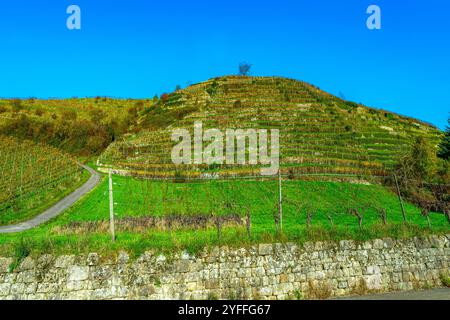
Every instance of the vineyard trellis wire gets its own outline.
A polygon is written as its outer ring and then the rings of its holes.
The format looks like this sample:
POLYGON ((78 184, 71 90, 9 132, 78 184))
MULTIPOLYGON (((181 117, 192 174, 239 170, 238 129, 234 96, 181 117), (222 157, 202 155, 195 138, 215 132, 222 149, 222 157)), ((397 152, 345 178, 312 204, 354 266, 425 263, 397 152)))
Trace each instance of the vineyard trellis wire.
MULTIPOLYGON (((113 176, 120 181, 113 184, 120 190, 114 196, 118 219, 116 223, 120 227, 122 223, 158 228, 158 223, 170 229, 182 226, 192 228, 209 226, 217 229, 217 236, 220 240, 224 225, 231 221, 241 228, 245 228, 249 238, 251 238, 253 225, 258 223, 262 215, 272 216, 275 233, 281 232, 280 220, 284 218, 286 224, 302 224, 309 228, 316 222, 323 225, 325 220, 332 229, 343 222, 357 225, 361 229, 376 222, 385 226, 392 222, 407 224, 406 216, 400 219, 392 216, 392 210, 399 212, 406 209, 406 215, 418 214, 417 210, 406 201, 403 210, 395 188, 388 185, 393 176, 379 176, 315 174, 292 175, 286 174, 279 177, 248 176, 244 179, 241 177, 229 179, 218 178, 212 179, 184 179, 180 181, 174 179, 146 179, 141 176, 127 177, 113 176), (374 195, 367 192, 367 187, 372 185, 384 185, 391 189, 394 201, 390 198, 388 204, 383 203, 383 199, 375 199, 374 195), (333 203, 333 198, 325 196, 331 189, 343 195, 336 198, 339 203, 333 203), (176 222, 185 219, 184 217, 191 217, 190 223, 176 222), (303 187, 303 191, 298 193, 293 189, 303 187), (283 187, 280 194, 279 178, 283 187), (283 211, 286 216, 279 215, 283 211), (279 200, 283 196, 283 203, 279 200), (283 210, 280 205, 286 206, 283 210), (195 221, 199 222, 197 227, 195 221)), ((449 207, 447 203, 440 208, 450 222, 448 215, 449 207)), ((443 195, 448 197, 448 188, 444 185, 440 185, 443 195)), ((429 214, 423 214, 427 226, 431 227, 429 214)))

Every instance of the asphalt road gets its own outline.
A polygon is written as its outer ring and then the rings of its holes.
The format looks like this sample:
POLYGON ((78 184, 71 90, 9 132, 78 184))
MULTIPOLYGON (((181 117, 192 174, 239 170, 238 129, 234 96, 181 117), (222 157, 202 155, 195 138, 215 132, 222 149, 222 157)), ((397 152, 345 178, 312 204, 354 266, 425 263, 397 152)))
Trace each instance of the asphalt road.
POLYGON ((30 220, 20 223, 14 225, 4 226, 0 227, 0 233, 15 233, 20 232, 31 229, 40 225, 59 215, 64 211, 70 207, 84 195, 93 189, 100 181, 100 175, 96 171, 89 167, 84 165, 80 164, 80 166, 90 172, 91 176, 88 181, 79 188, 69 195, 42 213, 30 220))
POLYGON ((450 300, 450 288, 437 288, 435 289, 424 290, 418 291, 411 291, 395 292, 383 294, 377 294, 364 296, 360 296, 339 298, 339 300, 450 300))

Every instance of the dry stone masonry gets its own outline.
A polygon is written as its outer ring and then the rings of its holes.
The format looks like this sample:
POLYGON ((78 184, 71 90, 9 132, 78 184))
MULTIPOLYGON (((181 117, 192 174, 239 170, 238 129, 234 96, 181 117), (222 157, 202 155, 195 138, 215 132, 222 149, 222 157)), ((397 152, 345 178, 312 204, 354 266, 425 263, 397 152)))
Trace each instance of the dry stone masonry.
POLYGON ((450 260, 450 235, 402 240, 384 239, 359 243, 352 241, 306 243, 301 246, 293 243, 281 244, 261 244, 246 248, 232 249, 225 247, 219 247, 193 255, 185 252, 169 256, 147 252, 134 261, 123 251, 114 258, 101 257, 94 253, 82 256, 55 256, 45 255, 35 259, 27 257, 11 272, 12 258, 0 258, 0 299, 222 299, 286 299, 325 298, 337 296, 434 287, 441 285, 441 275, 449 272, 450 260))

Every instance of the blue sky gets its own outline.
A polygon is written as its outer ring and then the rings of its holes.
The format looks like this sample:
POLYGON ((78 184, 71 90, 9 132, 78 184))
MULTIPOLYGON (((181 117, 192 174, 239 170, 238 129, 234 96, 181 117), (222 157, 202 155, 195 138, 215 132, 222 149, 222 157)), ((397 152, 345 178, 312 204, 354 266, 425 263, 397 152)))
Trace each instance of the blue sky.
POLYGON ((312 83, 333 94, 343 93, 347 99, 425 120, 444 128, 450 109, 450 0, 349 0, 345 1, 315 0, 240 1, 230 0, 153 1, 135 0, 28 0, 5 1, 0 4, 0 97, 62 97, 107 96, 141 98, 172 91, 177 84, 183 86, 217 76, 237 73, 238 62, 247 61, 253 65, 252 74, 264 76, 276 75, 299 79, 312 83), (66 8, 73 3, 81 7, 82 13, 82 30, 68 30, 66 26, 66 8), (380 5, 382 12, 382 29, 373 31, 366 28, 366 9, 371 4, 380 5))

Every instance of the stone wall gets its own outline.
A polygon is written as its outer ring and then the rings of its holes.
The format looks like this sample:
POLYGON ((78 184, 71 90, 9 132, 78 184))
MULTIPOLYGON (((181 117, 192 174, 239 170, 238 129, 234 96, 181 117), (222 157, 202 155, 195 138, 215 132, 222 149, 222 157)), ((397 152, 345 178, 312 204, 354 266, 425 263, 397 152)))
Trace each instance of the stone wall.
POLYGON ((449 272, 450 260, 450 235, 420 239, 400 240, 385 239, 359 243, 351 241, 307 243, 303 245, 289 244, 263 244, 247 248, 233 249, 222 247, 199 253, 194 256, 185 252, 168 256, 148 252, 133 261, 122 251, 116 258, 100 257, 96 254, 81 256, 55 256, 44 255, 36 259, 28 257, 21 262, 14 271, 8 271, 13 259, 0 257, 0 299, 213 299, 217 298, 270 299, 323 298, 347 295, 441 286, 440 274, 449 272))

